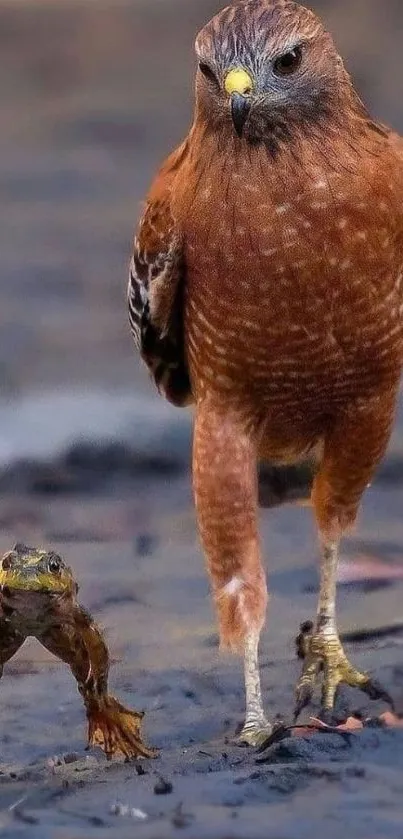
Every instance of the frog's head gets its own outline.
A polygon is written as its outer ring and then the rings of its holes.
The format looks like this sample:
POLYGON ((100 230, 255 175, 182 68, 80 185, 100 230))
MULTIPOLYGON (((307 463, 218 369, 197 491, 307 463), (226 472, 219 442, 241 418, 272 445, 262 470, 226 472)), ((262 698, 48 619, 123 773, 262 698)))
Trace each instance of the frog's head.
POLYGON ((17 543, 12 550, 4 554, 0 563, 0 592, 7 596, 15 592, 41 592, 60 595, 67 594, 75 595, 78 589, 71 570, 57 553, 29 547, 23 544, 17 543))

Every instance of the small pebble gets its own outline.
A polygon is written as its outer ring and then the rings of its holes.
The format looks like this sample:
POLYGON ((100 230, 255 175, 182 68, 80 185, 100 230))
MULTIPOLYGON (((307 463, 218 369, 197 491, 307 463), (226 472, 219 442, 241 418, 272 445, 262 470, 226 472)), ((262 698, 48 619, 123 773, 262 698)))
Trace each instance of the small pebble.
POLYGON ((138 808, 131 808, 130 812, 130 816, 135 819, 141 820, 145 820, 149 817, 148 816, 145 812, 138 808))
POLYGON ((63 756, 64 764, 68 764, 79 761, 79 756, 78 754, 74 752, 69 752, 71 753, 67 753, 63 756))
POLYGON ((52 769, 58 766, 62 765, 62 757, 56 755, 47 759, 47 766, 52 769))
POLYGON ((127 805, 118 801, 113 803, 110 807, 110 813, 117 816, 122 817, 130 817, 137 820, 145 820, 149 817, 144 811, 138 808, 131 808, 127 805))
POLYGON ((161 777, 158 782, 154 786, 154 793, 157 795, 163 795, 170 794, 173 790, 173 786, 171 782, 167 781, 161 777))
POLYGON ((74 752, 70 752, 62 755, 55 755, 51 757, 47 760, 47 766, 50 768, 55 768, 55 767, 73 763, 78 761, 80 758, 78 754, 74 752))
POLYGON ((129 808, 128 805, 125 805, 120 802, 114 802, 110 807, 110 812, 112 815, 121 816, 127 816, 129 812, 129 808))

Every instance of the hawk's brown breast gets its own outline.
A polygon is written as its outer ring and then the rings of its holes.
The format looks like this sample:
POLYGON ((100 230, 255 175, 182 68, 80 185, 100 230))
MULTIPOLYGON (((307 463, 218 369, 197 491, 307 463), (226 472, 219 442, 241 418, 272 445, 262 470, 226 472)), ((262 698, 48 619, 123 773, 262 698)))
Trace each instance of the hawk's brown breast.
POLYGON ((356 160, 355 172, 349 174, 308 160, 297 167, 286 159, 273 164, 262 149, 251 149, 249 154, 238 155, 229 167, 225 155, 212 155, 215 165, 205 169, 189 202, 191 186, 181 196, 186 262, 186 344, 194 390, 208 389, 222 394, 223 399, 262 400, 266 410, 282 414, 332 412, 354 399, 367 398, 395 380, 402 353, 402 275, 403 251, 395 186, 388 186, 388 159, 378 158, 372 169, 356 160))

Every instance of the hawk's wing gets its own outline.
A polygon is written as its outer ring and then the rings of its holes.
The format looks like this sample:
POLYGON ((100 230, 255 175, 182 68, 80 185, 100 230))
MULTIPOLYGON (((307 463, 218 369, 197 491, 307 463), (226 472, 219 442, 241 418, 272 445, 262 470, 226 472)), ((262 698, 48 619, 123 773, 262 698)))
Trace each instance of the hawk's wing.
POLYGON ((182 244, 171 210, 171 198, 176 178, 187 152, 186 142, 169 157, 160 171, 150 191, 134 243, 134 250, 130 265, 128 296, 129 320, 135 343, 159 390, 169 401, 178 406, 189 404, 192 400, 191 388, 184 353, 183 318, 183 293, 185 273, 182 244))

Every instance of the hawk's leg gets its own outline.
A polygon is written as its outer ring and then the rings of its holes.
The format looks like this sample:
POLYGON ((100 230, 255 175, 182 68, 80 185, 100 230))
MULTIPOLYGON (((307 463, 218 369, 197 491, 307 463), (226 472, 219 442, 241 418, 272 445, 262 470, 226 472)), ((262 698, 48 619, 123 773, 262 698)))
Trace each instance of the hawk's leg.
POLYGON ((356 428, 356 423, 346 424, 326 444, 323 462, 314 482, 312 498, 318 524, 321 541, 320 586, 316 621, 302 626, 297 642, 299 656, 304 659, 302 673, 297 685, 295 718, 308 703, 312 696, 319 673, 323 674, 322 691, 322 712, 331 717, 338 688, 341 683, 361 689, 373 699, 380 698, 390 702, 390 698, 384 689, 367 674, 359 671, 349 662, 339 638, 336 617, 336 583, 340 536, 355 522, 360 499, 386 446, 389 434, 388 418, 375 418, 368 413, 365 418, 365 427, 356 428))
POLYGON ((260 633, 255 633, 251 632, 245 639, 244 648, 244 665, 246 700, 246 715, 245 722, 239 736, 239 742, 257 746, 264 742, 271 733, 272 727, 265 716, 262 703, 258 653, 259 637, 260 633))
POLYGON ((335 596, 338 552, 338 542, 330 542, 322 546, 319 600, 315 624, 309 623, 303 625, 297 642, 299 654, 304 660, 302 674, 297 686, 296 717, 312 697, 319 671, 323 671, 322 697, 321 703, 323 712, 331 714, 333 708, 338 687, 342 683, 359 688, 375 697, 375 686, 368 676, 353 667, 347 657, 339 639, 336 623, 335 596))
POLYGON ((256 451, 252 432, 238 416, 230 414, 221 406, 208 399, 198 404, 194 435, 193 469, 195 497, 199 528, 217 609, 221 645, 242 653, 244 657, 246 697, 246 719, 241 735, 242 740, 254 745, 266 739, 271 729, 263 711, 258 660, 258 647, 260 634, 265 618, 267 595, 265 577, 261 562, 257 522, 257 484, 256 451))

